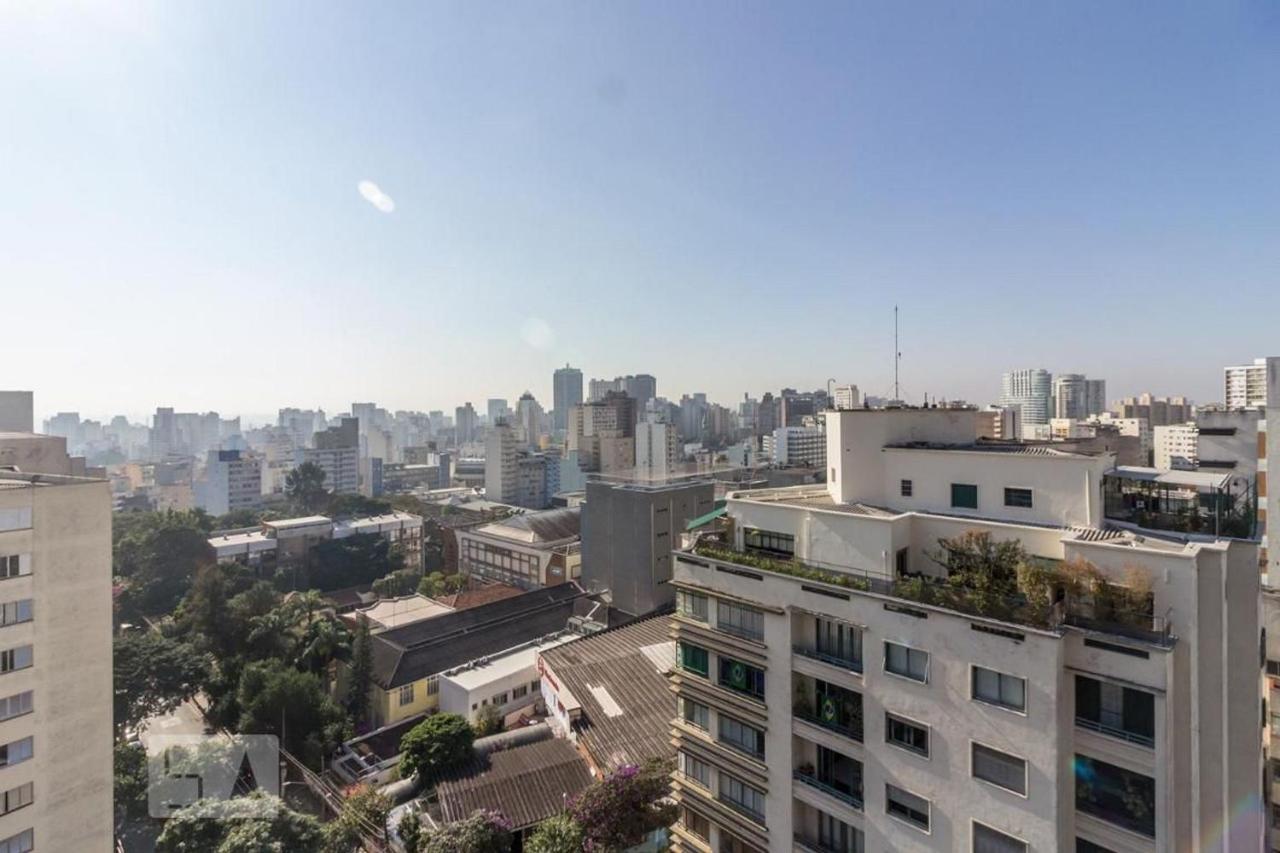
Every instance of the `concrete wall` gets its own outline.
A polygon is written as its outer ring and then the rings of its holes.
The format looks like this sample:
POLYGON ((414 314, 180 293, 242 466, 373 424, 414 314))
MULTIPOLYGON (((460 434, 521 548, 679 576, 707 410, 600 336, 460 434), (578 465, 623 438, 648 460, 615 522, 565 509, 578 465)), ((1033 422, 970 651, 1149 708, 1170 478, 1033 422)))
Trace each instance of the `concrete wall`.
POLYGON ((33 400, 33 391, 0 391, 0 432, 25 433, 34 432, 33 400))
POLYGON ((977 411, 935 409, 927 410, 864 410, 827 412, 827 465, 837 470, 837 478, 828 477, 828 492, 837 503, 859 502, 877 504, 882 500, 886 481, 882 449, 887 444, 914 441, 960 444, 973 442, 977 434, 977 411))

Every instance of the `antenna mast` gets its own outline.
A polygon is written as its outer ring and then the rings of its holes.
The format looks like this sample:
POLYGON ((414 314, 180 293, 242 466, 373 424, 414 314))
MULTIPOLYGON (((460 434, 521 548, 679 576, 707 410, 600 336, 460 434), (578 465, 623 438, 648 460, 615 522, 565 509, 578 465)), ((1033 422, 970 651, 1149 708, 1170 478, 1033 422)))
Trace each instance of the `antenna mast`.
POLYGON ((899 382, 899 364, 901 356, 899 348, 899 323, 898 319, 899 311, 898 307, 895 303, 894 310, 895 357, 895 362, 894 369, 895 373, 894 388, 894 402, 900 401, 899 382))

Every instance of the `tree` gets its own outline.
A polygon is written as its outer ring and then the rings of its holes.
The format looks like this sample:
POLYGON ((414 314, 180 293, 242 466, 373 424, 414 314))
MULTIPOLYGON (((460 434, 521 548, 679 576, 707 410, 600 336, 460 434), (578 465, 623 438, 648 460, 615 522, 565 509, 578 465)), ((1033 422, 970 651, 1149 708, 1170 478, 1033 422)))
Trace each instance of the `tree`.
POLYGON ((363 836, 379 837, 385 830, 388 814, 392 806, 391 800, 370 785, 359 785, 346 795, 339 818, 325 826, 326 846, 334 853, 347 853, 361 845, 363 836))
POLYGON ((409 809, 402 817, 397 827, 397 831, 406 853, 420 853, 424 839, 421 821, 416 811, 409 809))
POLYGON ((280 799, 259 793, 225 800, 202 799, 182 809, 166 821, 155 848, 158 853, 281 853, 320 849, 323 836, 321 826, 315 818, 290 810, 280 799))
POLYGON ((307 572, 309 587, 321 590, 330 590, 371 583, 403 567, 397 560, 387 539, 376 533, 354 535, 339 539, 327 539, 316 543, 310 551, 307 572))
POLYGON ((664 801, 669 792, 672 764, 669 760, 655 759, 642 766, 626 765, 588 787, 571 805, 570 814, 583 831, 584 845, 582 849, 588 851, 607 851, 622 850, 638 844, 652 831, 672 824, 676 818, 675 807, 664 801))
POLYGON ((372 683, 373 666, 372 657, 372 642, 368 619, 360 616, 352 643, 352 657, 347 688, 346 705, 347 713, 357 726, 367 721, 369 707, 369 694, 372 683))
POLYGON ((240 712, 238 731, 248 734, 275 734, 281 738, 283 747, 311 766, 319 767, 323 756, 337 748, 347 734, 345 713, 328 696, 320 679, 315 674, 300 672, 278 660, 249 663, 241 675, 237 696, 240 712))
POLYGON ((203 511, 181 512, 166 511, 162 513, 140 513, 124 522, 123 529, 116 535, 114 550, 114 573, 128 580, 121 604, 122 611, 133 616, 156 616, 172 612, 190 587, 198 569, 213 562, 207 539, 213 520, 203 511))
POLYGON ((149 718, 168 713, 195 694, 206 679, 208 671, 207 661, 188 644, 173 640, 151 631, 134 631, 117 637, 113 643, 114 719, 118 730, 136 728, 149 718))
POLYGON ((477 738, 489 736, 503 731, 503 719, 496 705, 486 705, 481 709, 473 726, 477 738))
POLYGON ((529 838, 525 845, 525 853, 582 853, 585 841, 582 829, 568 814, 561 814, 543 821, 529 838))
POLYGON ((316 620, 307 624, 297 645, 294 661, 295 665, 302 669, 319 674, 334 660, 345 658, 351 652, 351 634, 343 624, 335 619, 324 618, 316 620))
POLYGON ((213 530, 229 530, 256 527, 262 522, 263 510, 243 508, 234 510, 217 517, 213 524, 213 530))
POLYGON ((329 497, 326 511, 328 515, 335 518, 354 517, 363 517, 386 514, 392 512, 392 506, 388 501, 366 497, 359 494, 336 494, 329 497))
POLYGON ((402 569, 393 572, 373 582, 372 591, 381 598, 392 598, 411 594, 416 591, 422 578, 421 573, 411 569, 402 569))
POLYGON ((296 509, 309 515, 318 513, 327 506, 329 498, 325 484, 326 472, 315 463, 305 462, 287 473, 285 491, 296 509))
POLYGON ((148 814, 148 759, 144 748, 139 744, 130 744, 118 743, 114 749, 114 798, 116 809, 129 819, 136 819, 144 817, 148 814))
POLYGON ((465 718, 457 714, 443 713, 430 716, 403 736, 400 746, 402 754, 400 764, 402 779, 415 774, 425 779, 458 766, 473 756, 474 731, 465 718))
POLYGON ((511 830, 509 822, 497 812, 477 811, 467 818, 444 826, 427 836, 420 853, 507 853, 511 846, 511 830))

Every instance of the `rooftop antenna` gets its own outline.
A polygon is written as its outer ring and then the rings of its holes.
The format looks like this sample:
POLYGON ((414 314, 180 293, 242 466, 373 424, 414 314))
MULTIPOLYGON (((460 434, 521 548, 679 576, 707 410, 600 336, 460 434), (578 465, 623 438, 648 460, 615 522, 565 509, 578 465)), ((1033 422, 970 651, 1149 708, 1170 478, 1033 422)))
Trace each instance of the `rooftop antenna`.
POLYGON ((900 401, 899 382, 899 365, 901 354, 899 347, 899 309, 895 303, 894 310, 895 355, 895 360, 894 401, 900 401))

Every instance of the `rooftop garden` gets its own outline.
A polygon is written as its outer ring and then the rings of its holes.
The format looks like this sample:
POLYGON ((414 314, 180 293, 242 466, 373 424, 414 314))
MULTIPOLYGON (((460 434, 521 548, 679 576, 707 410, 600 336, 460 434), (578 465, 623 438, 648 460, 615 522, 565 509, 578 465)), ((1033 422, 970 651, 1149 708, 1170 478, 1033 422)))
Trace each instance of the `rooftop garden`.
POLYGON ((820 567, 798 560, 739 551, 723 543, 699 540, 692 549, 697 555, 764 571, 949 609, 971 615, 1047 629, 1067 623, 1105 631, 1115 631, 1153 641, 1166 634, 1165 627, 1152 617, 1152 594, 1146 573, 1139 569, 1127 570, 1119 582, 1110 580, 1095 566, 1085 560, 1057 561, 1029 555, 1019 541, 996 541, 987 532, 970 531, 953 538, 938 540, 938 549, 928 555, 942 570, 936 575, 918 574, 893 578, 844 568, 820 567))

